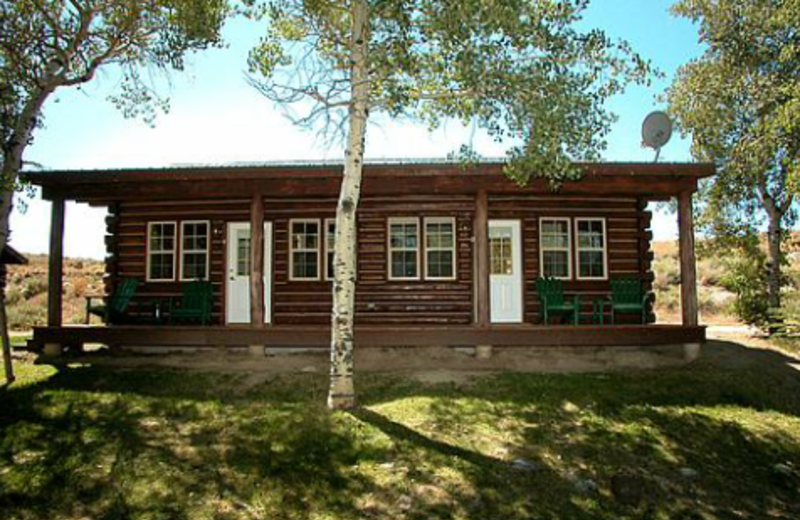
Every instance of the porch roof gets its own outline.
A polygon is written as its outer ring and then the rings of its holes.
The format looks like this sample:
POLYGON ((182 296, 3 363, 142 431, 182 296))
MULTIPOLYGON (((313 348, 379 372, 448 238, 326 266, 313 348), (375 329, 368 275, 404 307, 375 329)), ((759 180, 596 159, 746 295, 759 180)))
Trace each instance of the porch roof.
MULTIPOLYGON (((155 168, 25 171, 22 178, 43 188, 45 198, 63 198, 90 202, 122 200, 143 196, 159 198, 222 195, 247 195, 260 187, 277 195, 336 195, 343 168, 342 161, 296 162, 238 163, 226 165, 181 165, 155 168), (318 181, 313 183, 296 183, 309 180, 318 181)), ((503 175, 504 160, 485 160, 467 168, 455 160, 392 160, 366 161, 364 169, 365 191, 383 194, 430 192, 473 193, 481 189, 502 192, 518 191, 547 192, 549 187, 544 179, 534 179, 523 189, 503 175), (391 182, 399 178, 406 179, 403 183, 391 182)), ((581 181, 564 183, 563 193, 625 193, 662 198, 672 196, 684 191, 695 191, 698 179, 715 175, 714 165, 709 163, 660 163, 607 162, 576 164, 585 173, 581 181)))

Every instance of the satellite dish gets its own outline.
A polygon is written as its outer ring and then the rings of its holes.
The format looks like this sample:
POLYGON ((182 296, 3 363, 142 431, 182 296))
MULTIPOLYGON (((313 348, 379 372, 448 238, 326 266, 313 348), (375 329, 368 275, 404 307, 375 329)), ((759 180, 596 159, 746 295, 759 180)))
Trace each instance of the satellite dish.
POLYGON ((672 121, 666 113, 661 111, 656 111, 648 115, 643 122, 642 131, 643 146, 655 149, 656 153, 655 163, 657 162, 660 155, 661 148, 669 142, 672 134, 672 121))

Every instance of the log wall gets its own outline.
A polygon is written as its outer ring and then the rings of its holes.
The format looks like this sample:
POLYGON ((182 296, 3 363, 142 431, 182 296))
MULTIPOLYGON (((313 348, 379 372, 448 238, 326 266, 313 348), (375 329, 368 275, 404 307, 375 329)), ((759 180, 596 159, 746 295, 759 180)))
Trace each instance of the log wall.
MULTIPOLYGON (((474 322, 474 240, 475 197, 471 195, 437 195, 433 196, 372 197, 362 199, 358 217, 359 240, 358 255, 357 322, 366 325, 466 325, 474 322), (457 278, 453 281, 389 281, 387 267, 387 219, 393 217, 443 217, 455 217, 457 236, 457 278)), ((650 215, 643 200, 635 198, 594 198, 493 195, 489 193, 489 219, 518 219, 522 221, 525 322, 538 323, 538 304, 534 280, 539 276, 538 219, 545 216, 606 217, 610 276, 629 275, 642 277, 649 288, 652 282, 650 243, 650 215)), ((122 202, 114 206, 108 221, 107 291, 112 291, 116 281, 123 277, 135 277, 145 281, 147 222, 152 221, 177 221, 179 230, 181 220, 208 220, 211 224, 210 278, 215 294, 214 323, 224 324, 227 223, 250 221, 250 199, 143 202, 122 202)), ((326 324, 330 321, 331 281, 289 281, 289 220, 295 218, 327 219, 335 216, 335 198, 269 198, 264 199, 264 218, 273 225, 272 323, 279 325, 303 325, 326 324)), ((143 311, 142 302, 158 297, 179 297, 182 284, 178 282, 151 282, 142 285, 133 305, 134 311, 143 311)), ((567 292, 584 294, 588 305, 589 297, 609 294, 608 282, 571 281, 566 284, 567 292)), ((325 269, 321 251, 320 270, 325 269)))
MULTIPOLYGON (((524 317, 526 323, 539 323, 539 301, 537 295, 535 281, 540 275, 539 234, 539 219, 548 217, 591 218, 602 218, 606 220, 608 270, 609 277, 638 277, 643 280, 645 290, 651 290, 654 277, 651 268, 653 254, 650 250, 652 235, 650 228, 652 214, 646 210, 647 202, 637 198, 608 198, 504 196, 498 195, 489 197, 489 218, 520 220, 522 224, 524 288, 524 317)), ((576 279, 576 234, 573 219, 572 223, 572 269, 573 279, 564 283, 566 295, 580 294, 582 300, 585 319, 589 319, 592 299, 610 295, 609 281, 581 281, 576 279)), ((652 315, 649 321, 656 321, 652 315)), ((637 316, 630 316, 633 321, 637 316)))

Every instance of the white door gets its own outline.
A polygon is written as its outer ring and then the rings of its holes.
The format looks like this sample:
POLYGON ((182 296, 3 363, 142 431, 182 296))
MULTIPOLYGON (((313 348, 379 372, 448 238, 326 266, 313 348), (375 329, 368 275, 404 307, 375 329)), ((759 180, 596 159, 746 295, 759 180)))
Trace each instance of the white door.
MULTIPOLYGON (((226 321, 231 324, 240 323, 250 323, 250 265, 251 259, 250 246, 251 242, 250 223, 229 223, 227 233, 228 252, 227 257, 226 321)), ((272 243, 272 223, 264 222, 264 275, 265 323, 271 323, 271 317, 272 243)))
POLYGON ((495 323, 519 323, 523 322, 521 234, 520 222, 515 220, 489 220, 490 277, 490 299, 491 321, 495 323))

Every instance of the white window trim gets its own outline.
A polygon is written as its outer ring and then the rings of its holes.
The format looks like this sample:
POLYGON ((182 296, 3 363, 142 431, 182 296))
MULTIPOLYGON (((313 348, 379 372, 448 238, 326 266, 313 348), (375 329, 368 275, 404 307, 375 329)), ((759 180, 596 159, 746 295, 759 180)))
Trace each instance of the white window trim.
MULTIPOLYGON (((289 244, 289 280, 301 282, 320 281, 320 271, 321 263, 320 258, 321 242, 324 238, 324 231, 321 224, 321 219, 290 219, 288 232, 289 244), (315 277, 303 277, 299 278, 294 276, 294 252, 297 252, 294 248, 293 233, 293 228, 295 223, 316 223, 318 231, 316 252, 317 260, 315 277)), ((299 251, 307 252, 311 249, 298 250, 299 251)))
POLYGON ((421 280, 422 271, 421 258, 422 242, 420 218, 416 217, 392 217, 387 220, 387 276, 389 281, 416 281, 421 280), (395 251, 406 251, 406 248, 396 249, 392 248, 391 241, 391 228, 393 224, 408 224, 410 223, 415 224, 417 229, 417 246, 416 250, 417 262, 417 275, 414 277, 396 277, 392 276, 392 253, 395 251))
POLYGON ((147 223, 146 250, 146 269, 145 278, 147 282, 174 282, 176 279, 178 248, 179 235, 177 221, 152 221, 147 223), (151 241, 151 231, 153 226, 158 225, 163 225, 166 224, 172 224, 175 232, 173 239, 173 247, 171 251, 165 250, 151 251, 150 247, 151 241), (151 278, 151 254, 163 254, 172 252, 173 262, 173 276, 170 278, 151 278))
POLYGON ((457 236, 456 219, 453 217, 427 217, 423 219, 423 227, 424 251, 423 255, 424 261, 425 279, 439 281, 452 281, 457 280, 458 273, 457 272, 458 263, 457 254, 457 236), (435 277, 428 274, 428 251, 452 251, 452 276, 446 277, 435 277), (448 248, 437 247, 429 249, 427 243, 427 226, 429 223, 436 224, 444 223, 452 225, 453 239, 452 247, 448 248))
POLYGON ((576 251, 575 258, 576 280, 603 281, 609 279, 608 266, 608 242, 606 218, 602 217, 582 217, 580 218, 575 218, 575 247, 576 251), (580 222, 596 222, 598 221, 602 223, 603 239, 603 262, 604 276, 600 277, 585 277, 580 275, 580 255, 581 251, 599 251, 595 248, 588 248, 581 249, 578 226, 580 222))
MULTIPOLYGON (((543 221, 561 221, 567 223, 567 238, 568 242, 567 253, 567 261, 568 275, 565 277, 552 277, 561 280, 572 280, 573 260, 573 256, 572 251, 573 247, 572 236, 572 219, 568 217, 539 217, 539 272, 541 277, 545 277, 544 266, 544 254, 545 250, 542 239, 543 231, 543 221)), ((547 251, 565 251, 561 248, 554 249, 548 247, 547 251)))
POLYGON ((328 236, 329 224, 333 223, 335 227, 336 218, 325 218, 324 221, 324 232, 323 255, 324 259, 323 266, 323 276, 326 281, 332 281, 333 277, 328 276, 329 267, 328 263, 329 253, 334 252, 329 250, 328 243, 328 236))
POLYGON ((210 278, 210 257, 211 231, 210 220, 186 220, 180 222, 180 238, 181 242, 180 247, 180 281, 182 282, 198 280, 195 278, 185 278, 184 273, 184 254, 201 253, 205 253, 206 257, 206 267, 205 271, 206 275, 201 281, 208 281, 210 278), (206 250, 194 249, 184 250, 183 245, 184 229, 187 224, 205 224, 207 231, 206 250))

